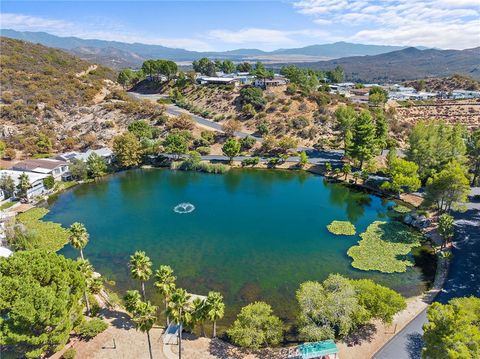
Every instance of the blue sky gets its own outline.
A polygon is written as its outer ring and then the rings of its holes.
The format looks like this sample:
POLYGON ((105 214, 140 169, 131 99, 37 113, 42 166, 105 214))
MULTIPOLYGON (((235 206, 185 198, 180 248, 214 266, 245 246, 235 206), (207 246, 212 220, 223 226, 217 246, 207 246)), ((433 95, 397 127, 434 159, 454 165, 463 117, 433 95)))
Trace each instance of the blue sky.
POLYGON ((420 45, 432 47, 461 49, 480 46, 480 0, 318 0, 252 1, 100 1, 1 1, 0 27, 26 31, 45 31, 56 35, 157 44, 194 50, 224 50, 240 48, 257 48, 268 50, 342 41, 372 44, 405 45, 420 45))

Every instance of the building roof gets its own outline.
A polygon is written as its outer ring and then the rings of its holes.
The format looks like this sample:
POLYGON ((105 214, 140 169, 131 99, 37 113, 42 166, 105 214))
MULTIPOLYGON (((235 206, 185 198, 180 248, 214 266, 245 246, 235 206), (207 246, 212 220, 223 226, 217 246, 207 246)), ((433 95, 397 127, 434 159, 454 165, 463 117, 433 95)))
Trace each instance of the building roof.
POLYGON ((42 180, 49 176, 46 174, 38 173, 21 171, 15 170, 0 170, 0 176, 6 175, 11 177, 15 183, 15 185, 17 185, 19 181, 19 177, 24 173, 27 175, 31 184, 39 180, 42 180))
POLYGON ((326 355, 338 353, 338 348, 333 340, 327 340, 323 341, 302 344, 298 348, 302 359, 306 359, 315 358, 326 355))
POLYGON ((0 257, 9 257, 13 252, 9 249, 5 247, 0 247, 0 257))
POLYGON ((30 159, 21 161, 12 166, 12 169, 31 171, 35 170, 37 172, 48 173, 59 166, 68 165, 68 163, 64 161, 57 160, 51 159, 30 159))
POLYGON ((89 150, 85 152, 81 153, 76 153, 78 154, 74 157, 77 159, 84 161, 86 161, 90 155, 94 153, 101 157, 109 157, 113 155, 113 151, 108 148, 102 148, 94 150, 89 150))
POLYGON ((235 78, 217 77, 199 77, 198 80, 202 81, 213 82, 226 83, 234 81, 236 81, 236 79, 235 78))

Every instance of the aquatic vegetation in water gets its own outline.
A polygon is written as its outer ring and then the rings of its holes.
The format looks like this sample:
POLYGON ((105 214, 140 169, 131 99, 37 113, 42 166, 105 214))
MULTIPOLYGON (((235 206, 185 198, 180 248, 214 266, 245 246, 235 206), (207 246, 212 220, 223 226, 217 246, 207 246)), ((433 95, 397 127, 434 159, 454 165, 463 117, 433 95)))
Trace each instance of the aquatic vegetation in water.
POLYGON ((193 212, 195 210, 195 206, 193 204, 184 202, 185 203, 181 203, 174 207, 174 212, 181 214, 185 214, 193 212))
POLYGON ((414 266, 413 260, 407 256, 411 252, 412 248, 419 246, 421 237, 419 233, 412 230, 405 225, 399 222, 392 222, 374 221, 367 229, 364 233, 360 234, 361 239, 357 245, 353 246, 348 250, 347 254, 353 258, 352 267, 365 271, 374 270, 386 273, 405 272, 409 266, 414 266))
POLYGON ((43 221, 42 219, 49 211, 44 208, 33 208, 18 215, 16 219, 17 221, 15 228, 15 239, 10 243, 15 249, 20 250, 45 249, 49 251, 56 251, 62 248, 68 241, 68 230, 64 228, 60 224, 48 221, 43 221))
POLYGON ((402 214, 410 213, 412 211, 409 207, 402 205, 398 204, 394 206, 393 209, 396 212, 402 214))
POLYGON ((328 226, 327 224, 327 229, 332 233, 338 235, 355 235, 356 233, 356 229, 354 225, 351 222, 347 221, 341 221, 333 220, 328 226))

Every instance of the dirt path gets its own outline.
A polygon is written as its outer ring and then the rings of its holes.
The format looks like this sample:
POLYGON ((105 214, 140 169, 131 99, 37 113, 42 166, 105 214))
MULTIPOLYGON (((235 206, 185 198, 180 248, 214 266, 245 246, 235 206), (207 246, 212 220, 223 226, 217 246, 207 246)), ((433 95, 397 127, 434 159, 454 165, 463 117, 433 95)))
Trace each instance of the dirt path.
POLYGON ((81 77, 87 74, 92 71, 96 70, 98 67, 98 65, 92 65, 88 67, 85 71, 81 71, 81 72, 75 74, 76 77, 81 77))

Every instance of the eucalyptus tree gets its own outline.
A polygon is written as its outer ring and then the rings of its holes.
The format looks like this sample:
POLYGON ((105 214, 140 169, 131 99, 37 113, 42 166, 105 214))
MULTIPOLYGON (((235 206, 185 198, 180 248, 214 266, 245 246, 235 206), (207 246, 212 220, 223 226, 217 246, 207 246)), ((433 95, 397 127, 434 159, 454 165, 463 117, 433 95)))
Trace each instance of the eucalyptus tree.
MULTIPOLYGON (((78 222, 74 222, 69 228, 69 241, 73 248, 79 251, 82 262, 86 262, 84 257, 83 250, 88 243, 89 239, 89 235, 84 225, 78 222)), ((84 298, 88 316, 90 313, 90 305, 87 292, 87 289, 85 289, 84 294, 84 298)), ((87 267, 85 264, 82 272, 86 280, 88 278, 84 275, 87 275, 87 267)))
POLYGON ((173 274, 173 270, 170 266, 166 265, 161 265, 155 272, 155 280, 154 285, 163 297, 164 299, 166 318, 167 322, 167 326, 169 325, 168 306, 170 298, 172 294, 176 288, 176 283, 175 285, 176 278, 173 274))
POLYGON ((130 258, 129 265, 131 274, 133 278, 140 281, 141 283, 142 296, 144 300, 146 300, 145 287, 145 282, 149 280, 149 279, 152 274, 152 263, 149 257, 145 253, 144 251, 136 251, 130 258))
POLYGON ((213 331, 212 336, 216 338, 216 321, 220 319, 224 316, 225 305, 223 301, 223 296, 219 292, 215 292, 211 291, 208 295, 206 300, 207 310, 207 318, 213 322, 213 331))

